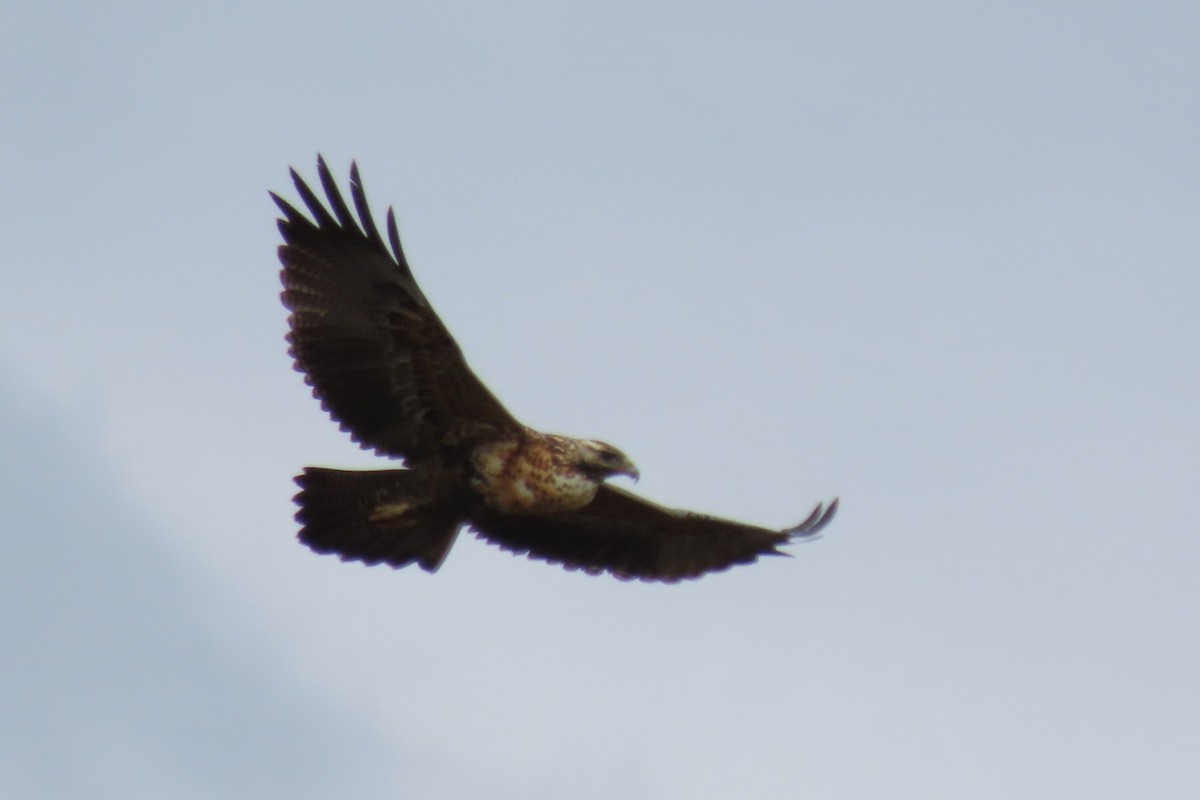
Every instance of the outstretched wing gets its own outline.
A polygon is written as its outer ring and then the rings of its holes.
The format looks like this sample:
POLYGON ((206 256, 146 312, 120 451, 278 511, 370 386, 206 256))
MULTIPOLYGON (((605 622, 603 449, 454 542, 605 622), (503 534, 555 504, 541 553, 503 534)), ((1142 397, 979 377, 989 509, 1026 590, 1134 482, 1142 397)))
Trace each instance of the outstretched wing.
POLYGON ((324 407, 361 446, 395 457, 420 460, 443 445, 460 445, 522 428, 467 366, 461 351, 417 285, 404 256, 391 208, 387 215, 388 247, 373 221, 356 165, 351 165, 350 190, 355 212, 351 212, 323 159, 318 156, 318 171, 328 208, 294 171, 290 174, 312 220, 275 194, 270 194, 284 215, 278 224, 285 243, 279 249, 284 304, 290 311, 290 353, 324 407))
POLYGON ((476 515, 471 524, 480 536, 509 551, 594 574, 606 571, 622 579, 673 582, 755 561, 760 555, 783 555, 778 548, 794 540, 815 536, 830 522, 838 507, 836 498, 827 508, 819 504, 805 521, 789 529, 775 531, 690 512, 665 508, 610 485, 603 485, 592 502, 578 511, 554 516, 476 515))

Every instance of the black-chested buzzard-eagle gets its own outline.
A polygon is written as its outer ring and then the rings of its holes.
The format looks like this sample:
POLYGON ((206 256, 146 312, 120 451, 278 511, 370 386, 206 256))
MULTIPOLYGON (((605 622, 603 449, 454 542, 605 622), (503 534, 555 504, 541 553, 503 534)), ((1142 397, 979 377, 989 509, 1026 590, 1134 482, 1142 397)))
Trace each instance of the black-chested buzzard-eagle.
POLYGON ((281 210, 283 303, 290 311, 290 353, 325 410, 363 447, 402 461, 404 469, 349 471, 310 467, 297 477, 300 539, 317 553, 336 553, 343 559, 402 567, 415 562, 430 573, 440 566, 463 525, 504 549, 593 574, 606 571, 622 579, 674 582, 780 553, 779 546, 816 534, 830 522, 838 504, 817 505, 807 519, 792 528, 776 531, 660 506, 604 482, 612 475, 638 476, 637 468, 620 450, 601 442, 539 433, 516 420, 470 370, 459 348, 417 284, 405 258, 392 211, 387 213, 387 241, 373 221, 356 165, 350 171, 351 210, 322 158, 318 157, 318 174, 328 205, 292 170, 293 182, 312 220, 274 193, 270 194, 281 210))

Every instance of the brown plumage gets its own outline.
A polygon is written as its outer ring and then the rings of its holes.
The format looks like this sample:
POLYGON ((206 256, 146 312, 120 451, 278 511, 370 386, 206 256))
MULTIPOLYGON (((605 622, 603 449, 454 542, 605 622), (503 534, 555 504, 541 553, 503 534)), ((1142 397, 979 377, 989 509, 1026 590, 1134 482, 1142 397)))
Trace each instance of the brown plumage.
POLYGON ((432 573, 440 566, 463 525, 504 549, 593 574, 606 571, 622 579, 677 581, 780 553, 779 546, 818 533, 833 517, 838 504, 818 505, 804 523, 778 531, 662 507, 603 482, 614 474, 638 475, 633 463, 616 448, 601 442, 542 434, 518 422, 470 370, 459 348, 416 283, 404 255, 392 210, 387 213, 387 241, 373 222, 356 165, 350 171, 351 211, 322 158, 318 157, 318 173, 328 206, 292 171, 293 182, 312 219, 275 194, 270 195, 281 210, 283 303, 290 311, 290 353, 325 410, 363 447, 402 461, 406 468, 359 472, 307 467, 298 478, 300 539, 314 550, 368 563, 401 567, 415 562, 432 573))

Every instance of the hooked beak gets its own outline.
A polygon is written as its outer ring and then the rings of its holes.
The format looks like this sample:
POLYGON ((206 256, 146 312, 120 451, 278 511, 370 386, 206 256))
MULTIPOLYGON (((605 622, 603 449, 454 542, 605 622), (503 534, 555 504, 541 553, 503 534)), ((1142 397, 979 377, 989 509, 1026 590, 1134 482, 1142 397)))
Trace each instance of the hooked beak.
POLYGON ((622 468, 614 471, 614 474, 623 474, 631 477, 634 482, 637 483, 640 477, 640 473, 636 465, 627 460, 626 461, 622 468))

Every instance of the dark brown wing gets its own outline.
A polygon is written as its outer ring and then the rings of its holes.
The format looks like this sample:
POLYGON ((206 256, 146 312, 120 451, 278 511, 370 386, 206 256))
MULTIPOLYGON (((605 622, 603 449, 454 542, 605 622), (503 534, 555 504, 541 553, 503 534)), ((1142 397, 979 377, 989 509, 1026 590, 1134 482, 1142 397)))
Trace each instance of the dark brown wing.
POLYGON ((329 209, 294 171, 290 174, 313 221, 276 195, 271 195, 284 215, 278 222, 285 244, 279 248, 284 289, 282 299, 290 313, 289 351, 322 405, 360 445, 396 457, 421 460, 442 445, 456 445, 522 429, 519 424, 470 370, 459 348, 415 282, 404 255, 391 209, 386 216, 390 251, 371 216, 356 165, 351 166, 350 189, 355 213, 349 209, 323 159, 318 158, 318 171, 329 209))
POLYGON ((805 521, 790 529, 775 531, 685 511, 668 509, 611 486, 603 485, 590 505, 571 513, 544 517, 489 514, 486 510, 470 521, 480 536, 510 551, 594 574, 606 571, 622 579, 673 582, 757 560, 760 555, 783 555, 778 548, 796 539, 814 536, 828 524, 839 506, 836 499, 826 508, 819 504, 805 521))

